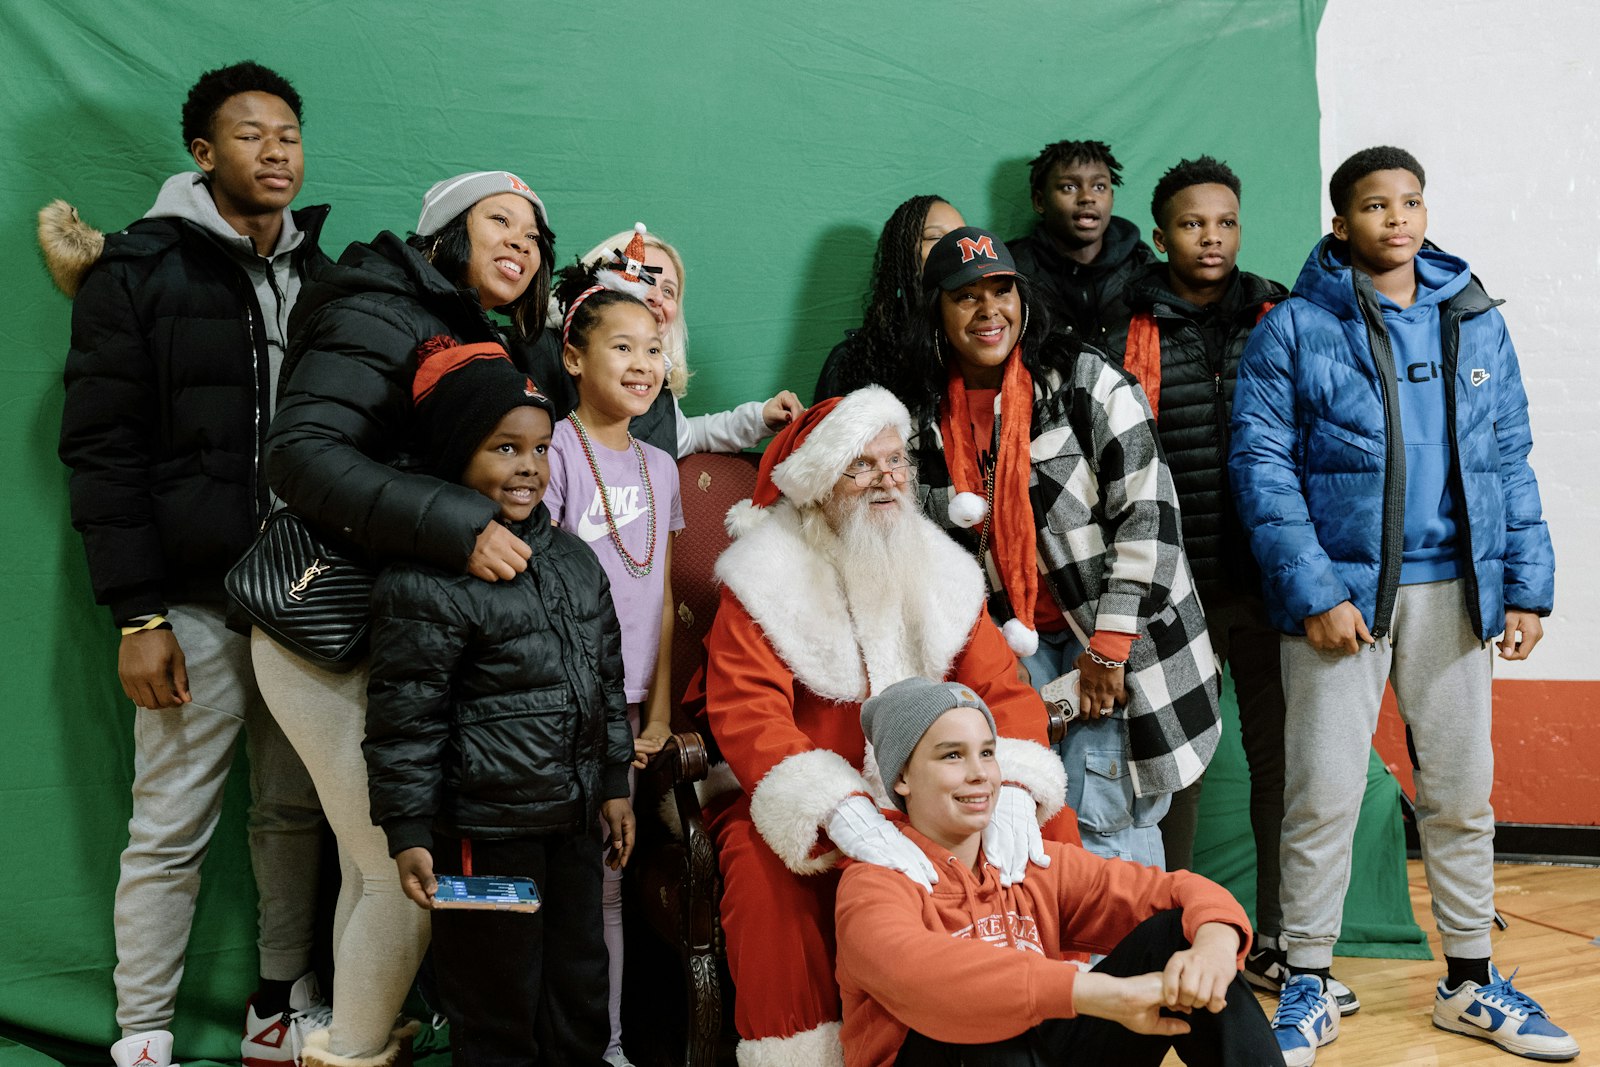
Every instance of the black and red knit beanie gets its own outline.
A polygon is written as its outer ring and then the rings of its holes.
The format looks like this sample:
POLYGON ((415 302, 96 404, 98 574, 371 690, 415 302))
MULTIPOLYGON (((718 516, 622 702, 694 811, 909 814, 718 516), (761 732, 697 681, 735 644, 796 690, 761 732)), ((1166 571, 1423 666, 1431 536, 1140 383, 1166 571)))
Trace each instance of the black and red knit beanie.
POLYGON ((502 346, 494 342, 463 345, 444 335, 426 340, 418 349, 419 360, 412 390, 418 425, 422 438, 423 470, 449 481, 459 481, 474 452, 508 412, 520 406, 538 407, 554 418, 553 405, 528 376, 516 368, 502 346))

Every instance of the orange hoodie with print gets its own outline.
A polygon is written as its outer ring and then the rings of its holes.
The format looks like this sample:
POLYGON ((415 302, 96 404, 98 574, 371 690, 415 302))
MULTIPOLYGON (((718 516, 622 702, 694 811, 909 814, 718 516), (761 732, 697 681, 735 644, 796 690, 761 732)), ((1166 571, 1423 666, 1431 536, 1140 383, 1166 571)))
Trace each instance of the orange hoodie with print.
POLYGON ((1075 950, 1107 954, 1139 923, 1163 910, 1182 909, 1184 935, 1192 940, 1202 923, 1223 922, 1240 931, 1239 966, 1251 941, 1247 914, 1224 888, 1191 872, 1167 872, 1125 861, 1101 859, 1079 848, 1045 841, 1050 867, 1029 866, 1023 883, 1002 887, 996 870, 981 859, 978 876, 942 847, 910 827, 897 812, 889 816, 931 858, 941 877, 930 895, 899 872, 867 863, 849 863, 841 877, 837 899, 837 975, 843 999, 843 1040, 846 1067, 890 1067, 911 1028, 944 1043, 987 1043, 1015 1036, 1051 1018, 1073 1017, 1072 996, 1078 967, 1062 957, 1075 950))

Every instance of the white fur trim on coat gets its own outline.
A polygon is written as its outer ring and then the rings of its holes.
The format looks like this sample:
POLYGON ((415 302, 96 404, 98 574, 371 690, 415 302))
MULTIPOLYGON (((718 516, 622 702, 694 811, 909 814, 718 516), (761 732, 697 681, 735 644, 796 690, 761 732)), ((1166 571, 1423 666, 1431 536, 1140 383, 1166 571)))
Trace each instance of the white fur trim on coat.
POLYGON ((1001 771, 1003 781, 1019 784, 1032 796, 1038 806, 1037 818, 1040 824, 1044 824, 1064 807, 1067 782, 1061 757, 1053 750, 1035 742, 1022 739, 1001 737, 997 739, 996 759, 1001 771))
POLYGON ((914 512, 903 517, 921 531, 922 580, 916 585, 906 614, 917 621, 915 639, 903 619, 893 626, 870 620, 870 606, 854 614, 846 602, 833 563, 807 541, 797 509, 780 500, 764 521, 734 541, 717 560, 714 573, 733 593, 801 684, 825 699, 845 703, 859 702, 872 692, 912 675, 943 678, 964 646, 984 604, 984 579, 974 559, 929 520, 914 512), (858 643, 857 621, 863 622, 858 643))
POLYGON ((887 428, 897 429, 903 441, 909 440, 911 429, 908 410, 892 393, 880 386, 867 386, 845 396, 806 437, 802 444, 772 470, 772 482, 787 499, 802 505, 817 503, 829 495, 845 468, 859 457, 869 443, 887 428))
POLYGON ((814 856, 825 822, 843 800, 855 793, 871 794, 868 784, 857 770, 836 753, 826 749, 815 749, 789 756, 771 769, 760 781, 751 797, 750 817, 768 845, 792 872, 802 875, 821 873, 831 868, 841 856, 837 850, 814 856))
POLYGON ((843 1067, 844 1062, 841 1035, 841 1022, 830 1022, 788 1037, 773 1037, 740 1041, 736 1050, 737 1067, 843 1067))

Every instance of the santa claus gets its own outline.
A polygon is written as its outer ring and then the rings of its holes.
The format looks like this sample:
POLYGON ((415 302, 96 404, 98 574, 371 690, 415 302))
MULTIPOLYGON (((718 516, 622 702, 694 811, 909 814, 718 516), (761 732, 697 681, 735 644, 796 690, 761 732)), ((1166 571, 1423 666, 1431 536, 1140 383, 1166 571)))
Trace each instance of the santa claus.
MULTIPOLYGON (((997 755, 1005 779, 983 848, 1008 882, 1024 877, 1029 861, 1047 866, 1039 828, 1063 807, 1063 763, 1047 745, 1045 709, 985 609, 985 581, 973 559, 919 512, 905 441, 910 429, 907 409, 887 390, 873 386, 814 406, 775 438, 762 459, 755 494, 729 511, 728 526, 735 539, 716 564, 722 600, 706 640, 707 664, 690 689, 738 787, 706 804, 723 876, 722 920, 736 993, 739 1065, 841 1065, 839 992, 834 975, 834 898, 841 855, 890 867, 928 888, 939 876, 923 853, 882 816, 878 805, 888 806, 860 725, 860 701, 906 677, 958 680, 982 696, 1001 731, 997 755)), ((1071 817, 1050 823, 1051 836, 1077 842, 1071 817)))

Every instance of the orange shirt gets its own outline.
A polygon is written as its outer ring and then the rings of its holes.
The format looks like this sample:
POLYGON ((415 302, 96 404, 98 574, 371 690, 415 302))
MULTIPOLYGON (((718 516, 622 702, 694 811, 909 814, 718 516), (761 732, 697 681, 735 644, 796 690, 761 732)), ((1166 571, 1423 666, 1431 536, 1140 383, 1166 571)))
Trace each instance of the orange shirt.
POLYGON ((843 1040, 846 1067, 891 1067, 910 1028, 944 1043, 986 1043, 1015 1036, 1050 1018, 1073 1017, 1073 988, 1079 969, 1063 957, 1076 950, 1106 954, 1141 921, 1163 910, 1182 909, 1184 935, 1191 939, 1204 922, 1224 922, 1240 931, 1239 966, 1251 941, 1247 914, 1225 889, 1192 872, 1165 872, 1126 861, 1102 859, 1076 847, 1044 842, 1052 863, 1047 869, 1030 865, 1023 883, 1002 887, 995 870, 981 863, 977 876, 950 853, 901 821, 901 830, 931 858, 941 877, 930 894, 898 872, 871 864, 849 862, 840 880, 836 907, 837 971, 843 1002, 843 1040))

